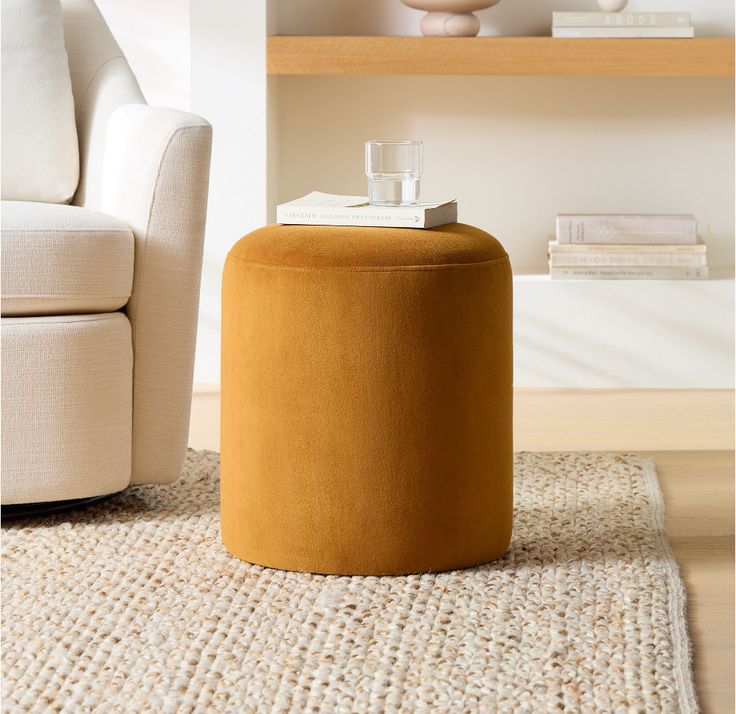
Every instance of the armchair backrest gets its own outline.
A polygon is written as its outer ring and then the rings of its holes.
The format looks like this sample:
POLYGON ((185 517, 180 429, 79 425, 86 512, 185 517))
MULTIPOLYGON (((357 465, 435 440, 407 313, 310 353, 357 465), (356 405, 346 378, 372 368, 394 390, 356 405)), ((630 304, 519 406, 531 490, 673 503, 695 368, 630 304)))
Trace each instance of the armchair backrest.
POLYGON ((123 104, 146 102, 126 59, 95 4, 92 0, 61 0, 64 17, 64 31, 74 98, 80 154, 80 181, 72 203, 95 209, 100 207, 101 175, 104 157, 105 138, 110 117, 116 108, 123 104))

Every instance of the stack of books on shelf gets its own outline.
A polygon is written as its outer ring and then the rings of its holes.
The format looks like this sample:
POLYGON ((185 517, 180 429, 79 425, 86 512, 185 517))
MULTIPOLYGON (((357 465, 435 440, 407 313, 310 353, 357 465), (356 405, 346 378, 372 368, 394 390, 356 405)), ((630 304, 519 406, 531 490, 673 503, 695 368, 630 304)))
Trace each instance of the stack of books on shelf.
POLYGON ((690 19, 690 14, 685 12, 553 12, 552 36, 560 38, 694 38, 694 32, 690 19))
POLYGON ((410 206, 380 206, 370 205, 367 197, 338 195, 314 191, 302 197, 277 206, 277 222, 283 224, 323 225, 382 227, 430 228, 456 222, 458 207, 456 200, 432 203, 421 203, 410 206))
POLYGON ((551 279, 706 279, 709 275, 706 244, 697 234, 697 223, 693 215, 675 214, 622 214, 614 215, 592 214, 559 214, 556 223, 556 240, 549 242, 549 262, 551 279))

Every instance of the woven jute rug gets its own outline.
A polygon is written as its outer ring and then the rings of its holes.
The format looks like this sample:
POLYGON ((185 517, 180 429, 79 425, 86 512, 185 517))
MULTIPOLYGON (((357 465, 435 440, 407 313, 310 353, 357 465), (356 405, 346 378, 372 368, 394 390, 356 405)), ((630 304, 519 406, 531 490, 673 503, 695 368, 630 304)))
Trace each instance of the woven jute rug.
POLYGON ((225 553, 219 538, 217 453, 190 451, 183 479, 172 486, 133 487, 118 497, 80 512, 7 525, 3 532, 3 709, 8 712, 456 712, 691 712, 696 710, 684 613, 683 587, 664 531, 662 500, 652 462, 635 456, 524 453, 516 456, 514 537, 509 554, 495 563, 463 571, 400 577, 336 577, 277 571, 243 563, 225 553))

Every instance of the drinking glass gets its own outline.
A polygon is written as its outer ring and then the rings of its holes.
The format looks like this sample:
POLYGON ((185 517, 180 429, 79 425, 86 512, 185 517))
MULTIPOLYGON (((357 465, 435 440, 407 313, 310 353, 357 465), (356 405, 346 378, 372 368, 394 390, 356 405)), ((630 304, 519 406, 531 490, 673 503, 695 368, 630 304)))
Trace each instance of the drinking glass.
POLYGON ((379 206, 410 206, 419 204, 423 154, 423 145, 421 141, 411 140, 402 141, 365 141, 365 169, 368 180, 369 204, 379 206))

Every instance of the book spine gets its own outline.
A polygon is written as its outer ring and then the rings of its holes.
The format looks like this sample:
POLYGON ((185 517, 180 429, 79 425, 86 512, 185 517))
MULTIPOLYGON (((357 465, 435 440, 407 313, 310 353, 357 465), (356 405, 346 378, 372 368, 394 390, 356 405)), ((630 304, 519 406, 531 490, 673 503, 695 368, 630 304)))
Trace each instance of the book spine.
POLYGON ((693 217, 676 218, 629 216, 557 216, 556 235, 557 241, 562 244, 695 244, 697 240, 697 224, 693 217))
POLYGON ((709 271, 708 267, 661 266, 645 267, 641 266, 635 267, 566 267, 550 266, 550 278, 555 279, 588 280, 619 280, 666 279, 708 279, 709 271))
POLYGON ((682 253, 675 252, 645 253, 634 252, 630 253, 598 253, 594 252, 570 253, 551 253, 549 261, 549 265, 557 267, 575 267, 580 266, 603 267, 607 266, 618 267, 627 267, 642 266, 646 267, 667 266, 702 267, 707 265, 706 254, 682 253))
POLYGON ((392 207, 385 210, 364 207, 354 208, 282 205, 277 206, 277 222, 283 224, 357 226, 374 227, 429 228, 457 221, 457 204, 453 202, 433 207, 392 207))
POLYGON ((553 38, 693 38, 695 35, 693 27, 574 27, 553 27, 552 34, 553 38))
POLYGON ((705 255, 707 251, 705 243, 673 245, 631 244, 627 245, 609 244, 563 244, 553 241, 548 244, 549 253, 555 255, 571 253, 579 254, 590 253, 603 253, 607 254, 628 253, 671 253, 705 255))
POLYGON ((690 13, 682 12, 642 12, 638 13, 628 12, 611 13, 601 12, 553 12, 553 26, 560 27, 687 27, 691 26, 690 13))
POLYGON ((313 209, 285 208, 277 207, 277 222, 284 224, 361 226, 376 227, 427 227, 426 215, 425 211, 404 213, 394 212, 366 212, 358 214, 332 209, 327 210, 313 209))

